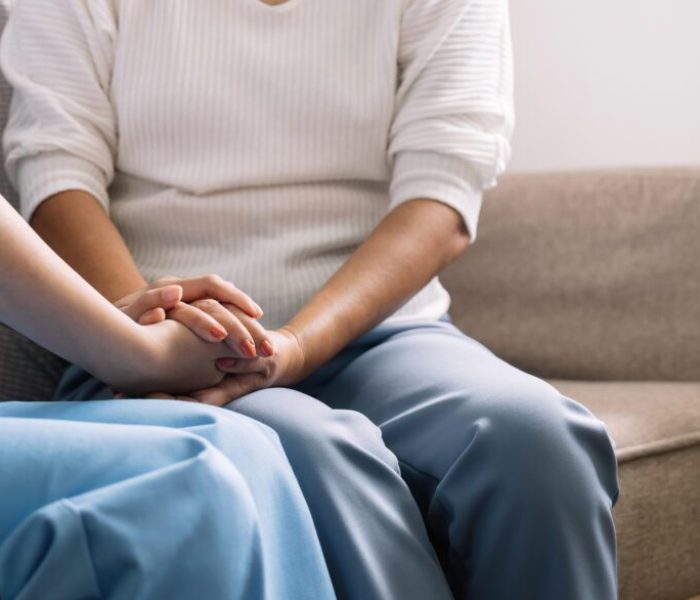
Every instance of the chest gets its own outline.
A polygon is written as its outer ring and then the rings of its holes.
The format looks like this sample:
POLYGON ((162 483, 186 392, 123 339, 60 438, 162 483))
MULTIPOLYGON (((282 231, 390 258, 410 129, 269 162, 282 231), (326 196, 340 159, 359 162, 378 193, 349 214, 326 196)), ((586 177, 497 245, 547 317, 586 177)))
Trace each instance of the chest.
POLYGON ((330 126, 360 133, 386 124, 390 117, 396 83, 396 58, 401 0, 190 0, 121 0, 111 93, 119 124, 120 135, 128 137, 146 129, 156 135, 172 136, 179 129, 184 136, 189 130, 249 134, 278 123, 291 128, 296 121, 305 123, 295 134, 312 137, 330 126))

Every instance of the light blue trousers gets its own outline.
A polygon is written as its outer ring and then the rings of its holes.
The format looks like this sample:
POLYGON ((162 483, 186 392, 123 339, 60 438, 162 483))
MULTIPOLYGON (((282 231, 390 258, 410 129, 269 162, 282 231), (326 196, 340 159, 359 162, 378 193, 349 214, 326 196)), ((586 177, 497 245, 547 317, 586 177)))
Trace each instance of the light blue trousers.
POLYGON ((215 408, 174 401, 116 400, 109 402, 9 402, 0 404, 0 596, 3 600, 154 599, 332 599, 334 593, 310 513, 274 431, 243 416, 215 408))
MULTIPOLYGON (((381 325, 357 339, 335 358, 292 389, 276 388, 251 393, 226 407, 269 425, 277 432, 311 511, 336 591, 340 598, 412 600, 449 598, 543 600, 606 600, 616 598, 616 544, 611 509, 618 496, 617 468, 612 441, 604 425, 584 407, 545 382, 510 365, 445 320, 381 325)), ((84 398, 110 393, 84 373, 73 369, 64 380, 61 397, 84 398)))

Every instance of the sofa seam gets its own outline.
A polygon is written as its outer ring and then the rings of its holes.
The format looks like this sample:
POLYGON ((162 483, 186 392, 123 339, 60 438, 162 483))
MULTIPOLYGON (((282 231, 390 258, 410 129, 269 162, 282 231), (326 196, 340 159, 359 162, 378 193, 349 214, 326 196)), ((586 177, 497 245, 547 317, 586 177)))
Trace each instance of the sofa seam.
POLYGON ((700 447, 700 431, 695 431, 686 434, 665 438, 651 442, 625 447, 618 450, 616 454, 619 464, 636 461, 651 457, 658 456, 695 447, 700 447))

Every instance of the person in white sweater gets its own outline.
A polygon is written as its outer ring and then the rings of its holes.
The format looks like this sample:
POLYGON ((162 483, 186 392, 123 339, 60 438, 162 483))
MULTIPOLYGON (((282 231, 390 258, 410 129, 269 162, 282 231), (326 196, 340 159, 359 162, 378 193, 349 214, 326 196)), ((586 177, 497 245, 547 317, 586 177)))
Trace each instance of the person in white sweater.
MULTIPOLYGON (((217 362, 228 375, 215 387, 190 391, 189 397, 248 415, 276 429, 311 510, 337 595, 352 598, 612 598, 616 596, 615 534, 610 510, 619 494, 613 444, 603 424, 583 407, 541 380, 508 365, 449 322, 449 297, 437 274, 476 240, 482 194, 507 167, 513 123, 511 44, 507 0, 290 0, 272 5, 260 0, 150 0, 19 0, 1 42, 0 65, 15 93, 5 136, 6 170, 19 191, 23 214, 47 242, 106 297, 114 301, 171 272, 185 277, 212 272, 232 281, 264 308, 260 331, 240 343, 238 356, 217 362)), ((66 375, 56 397, 82 399, 109 394, 100 382, 74 367, 66 375)), ((224 323, 228 307, 214 298, 168 310, 168 317, 186 323, 202 310, 224 323)), ((234 313, 238 325, 251 331, 253 323, 234 313)))

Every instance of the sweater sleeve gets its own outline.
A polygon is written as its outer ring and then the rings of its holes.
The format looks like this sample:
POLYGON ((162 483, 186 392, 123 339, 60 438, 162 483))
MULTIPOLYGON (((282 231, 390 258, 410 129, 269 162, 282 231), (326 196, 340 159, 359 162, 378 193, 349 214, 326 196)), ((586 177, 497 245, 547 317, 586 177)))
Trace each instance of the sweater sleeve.
POLYGON ((390 209, 406 201, 417 198, 430 198, 452 206, 461 216, 473 243, 475 239, 483 191, 496 185, 496 177, 503 172, 510 157, 510 142, 514 123, 512 55, 508 6, 507 0, 407 0, 402 14, 398 53, 398 81, 393 118, 389 133, 388 158, 391 170, 390 209))
POLYGON ((116 121, 109 96, 116 22, 111 0, 19 0, 9 19, 0 44, 0 68, 14 90, 8 122, 3 138, 7 175, 20 195, 20 212, 28 220, 40 204, 51 195, 70 189, 84 190, 94 196, 105 210, 109 210, 107 188, 113 177, 117 142, 116 121))

